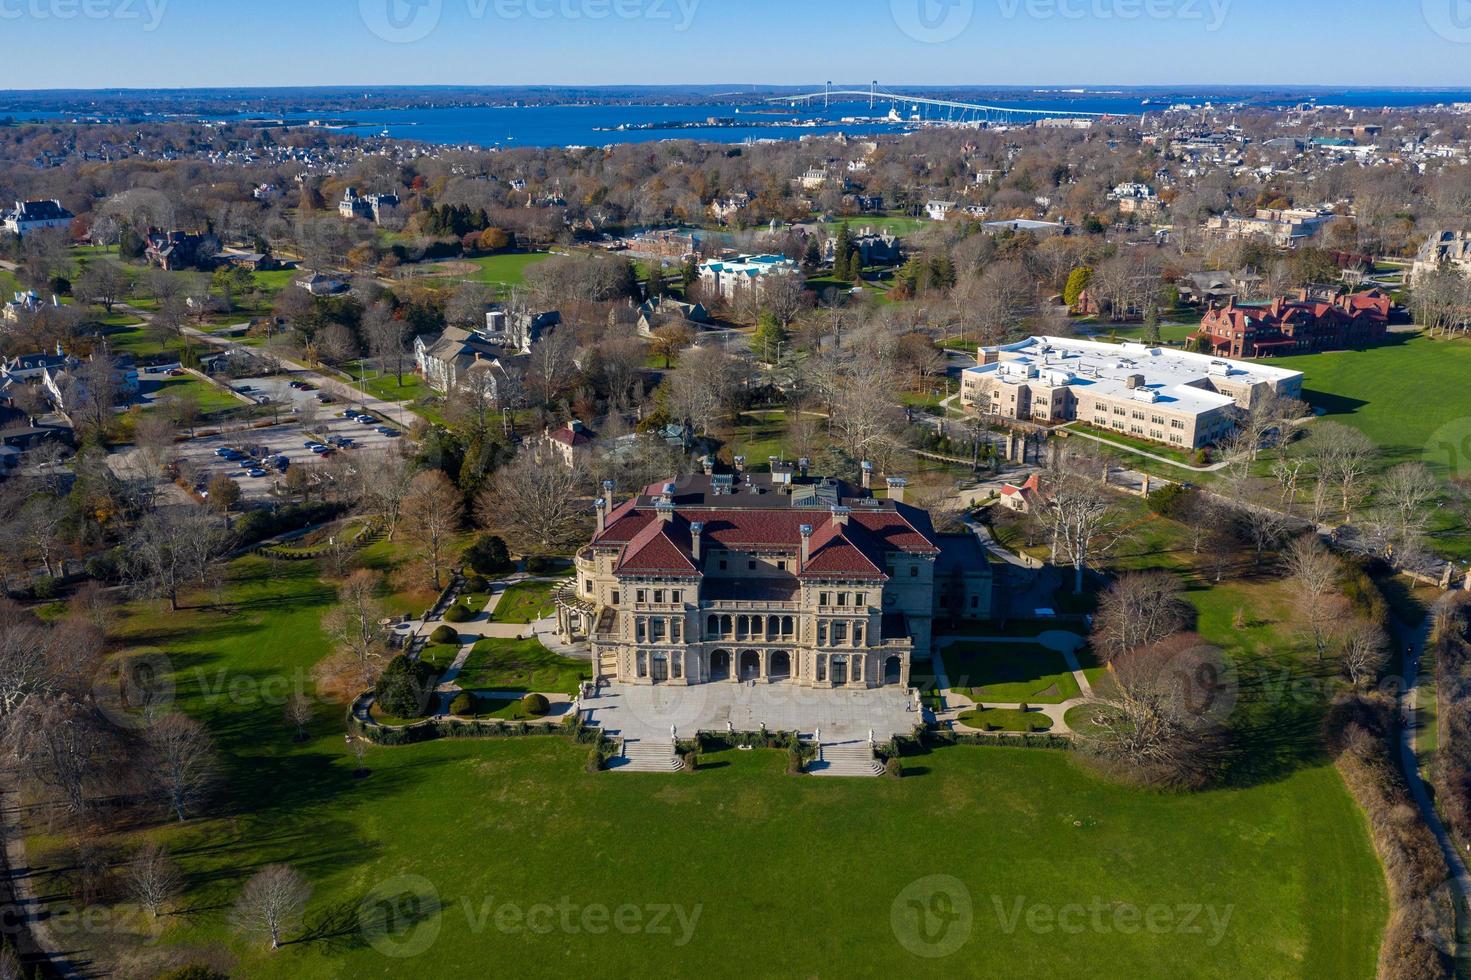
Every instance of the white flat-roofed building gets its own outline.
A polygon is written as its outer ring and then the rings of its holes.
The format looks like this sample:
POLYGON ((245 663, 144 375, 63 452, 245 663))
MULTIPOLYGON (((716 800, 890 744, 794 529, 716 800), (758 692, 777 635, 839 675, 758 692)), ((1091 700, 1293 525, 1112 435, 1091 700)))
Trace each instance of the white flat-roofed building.
POLYGON ((1186 450, 1194 450, 1215 443, 1234 430, 1240 415, 1269 392, 1300 398, 1303 378, 1301 372, 1139 344, 1114 344, 1050 337, 1033 337, 1019 343, 980 351, 981 364, 962 374, 962 402, 984 414, 1045 424, 1077 421, 1093 427, 1186 450))

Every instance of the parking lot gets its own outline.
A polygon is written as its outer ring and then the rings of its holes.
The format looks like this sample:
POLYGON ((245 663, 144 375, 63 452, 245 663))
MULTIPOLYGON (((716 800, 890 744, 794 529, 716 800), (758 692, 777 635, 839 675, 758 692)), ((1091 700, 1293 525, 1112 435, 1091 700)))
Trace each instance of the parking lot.
MULTIPOLYGON (((290 409, 283 409, 281 424, 263 428, 243 428, 177 443, 176 456, 182 471, 202 486, 221 473, 235 480, 241 488, 243 501, 253 503, 273 500, 273 492, 284 488, 284 481, 291 468, 318 464, 330 456, 349 457, 376 453, 400 445, 405 437, 398 425, 376 416, 370 425, 342 415, 344 411, 353 411, 338 403, 324 405, 317 401, 313 392, 289 388, 289 379, 252 379, 242 383, 256 392, 269 395, 302 410, 301 417, 292 418, 290 409), (329 454, 314 452, 307 443, 332 446, 329 454), (284 460, 285 466, 263 465, 269 456, 284 460), (241 455, 234 459, 220 456, 218 450, 232 450, 241 455), (379 426, 400 434, 395 437, 378 432, 379 426), (350 440, 350 445, 338 445, 343 440, 350 440)), ((114 454, 111 467, 121 476, 134 471, 129 453, 114 454)))
POLYGON ((179 461, 192 464, 196 482, 206 484, 218 474, 225 474, 239 482, 245 500, 264 500, 284 481, 291 467, 318 464, 329 455, 364 455, 383 451, 401 440, 376 432, 376 426, 385 424, 379 419, 372 426, 338 416, 324 414, 309 427, 300 422, 292 422, 270 427, 196 439, 179 446, 179 461), (251 461, 259 463, 268 457, 285 459, 285 470, 275 465, 264 468, 265 476, 250 476, 251 472, 263 472, 244 464, 251 461), (221 448, 251 454, 247 460, 233 460, 216 455, 221 448), (332 454, 318 453, 307 447, 309 442, 332 446, 332 454), (335 442, 344 439, 352 440, 350 446, 338 447, 335 442))

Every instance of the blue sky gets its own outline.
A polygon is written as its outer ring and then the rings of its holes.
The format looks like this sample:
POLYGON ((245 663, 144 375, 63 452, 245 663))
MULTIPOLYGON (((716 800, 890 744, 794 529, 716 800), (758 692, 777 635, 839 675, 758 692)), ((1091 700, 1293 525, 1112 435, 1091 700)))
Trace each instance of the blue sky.
POLYGON ((821 83, 825 79, 902 84, 1180 84, 1197 83, 1379 85, 1471 88, 1471 0, 590 0, 0 0, 1 88, 369 84, 821 83))

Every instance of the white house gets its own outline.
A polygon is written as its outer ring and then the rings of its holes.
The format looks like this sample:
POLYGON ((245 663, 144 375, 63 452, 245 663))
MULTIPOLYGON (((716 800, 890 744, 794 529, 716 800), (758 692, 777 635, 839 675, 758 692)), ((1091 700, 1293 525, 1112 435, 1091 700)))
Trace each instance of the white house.
POLYGON ((47 200, 17 202, 14 210, 5 213, 3 220, 5 229, 14 235, 21 236, 34 231, 69 227, 75 216, 55 199, 47 200))
POLYGON ((925 205, 926 212, 931 221, 945 221, 956 206, 956 201, 946 201, 932 200, 925 205))

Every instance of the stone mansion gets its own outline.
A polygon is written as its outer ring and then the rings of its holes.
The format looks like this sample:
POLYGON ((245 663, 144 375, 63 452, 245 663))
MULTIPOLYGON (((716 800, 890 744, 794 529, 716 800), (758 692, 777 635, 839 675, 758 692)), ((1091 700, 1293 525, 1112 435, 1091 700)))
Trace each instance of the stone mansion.
POLYGON ((908 687, 912 660, 931 656, 931 623, 937 618, 984 619, 991 615, 993 574, 986 556, 975 536, 937 534, 926 511, 904 503, 905 481, 891 478, 884 500, 863 485, 805 476, 805 469, 775 462, 769 474, 696 475, 649 487, 631 499, 616 504, 609 484, 597 506, 597 534, 576 557, 577 581, 558 601, 564 632, 588 637, 599 679, 635 685, 787 682, 811 688, 908 687))

